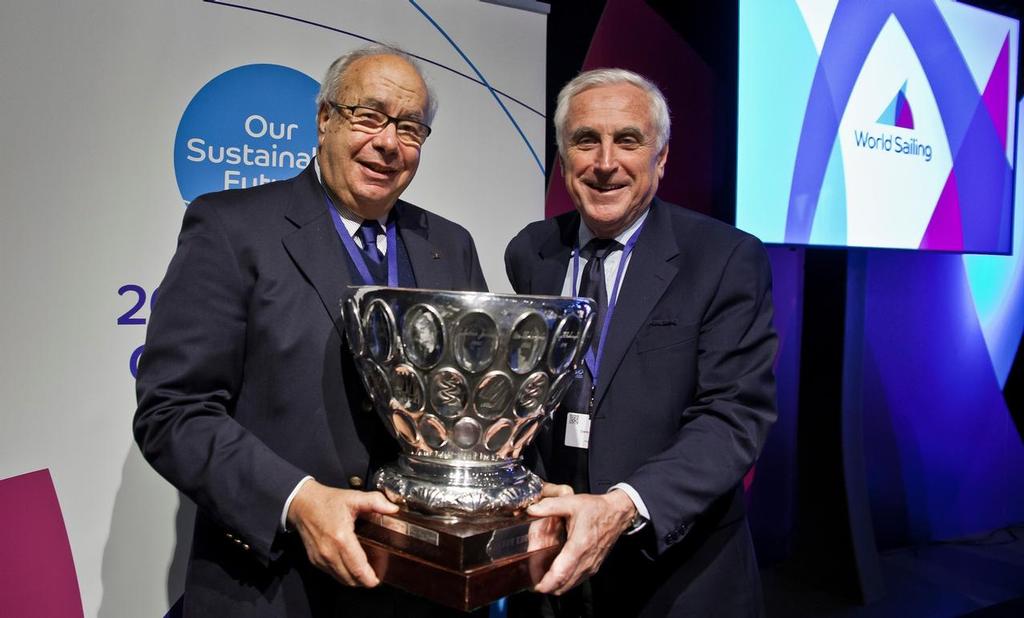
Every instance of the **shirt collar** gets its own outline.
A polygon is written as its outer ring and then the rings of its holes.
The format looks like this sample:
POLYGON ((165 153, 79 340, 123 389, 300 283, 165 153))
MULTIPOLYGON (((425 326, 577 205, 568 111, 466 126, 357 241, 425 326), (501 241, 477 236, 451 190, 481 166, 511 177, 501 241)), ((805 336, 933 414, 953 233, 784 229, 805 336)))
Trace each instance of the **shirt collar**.
MULTIPOLYGON (((331 199, 331 203, 333 204, 340 215, 347 231, 350 235, 355 236, 364 219, 353 212, 346 207, 331 199)), ((323 181, 318 159, 314 157, 314 167, 317 178, 329 199, 331 195, 323 181)), ((376 219, 383 229, 387 229, 387 222, 390 212, 382 218, 376 219)))
MULTIPOLYGON (((615 239, 621 246, 625 245, 638 228, 642 225, 649 213, 650 209, 650 204, 635 221, 616 236, 615 239)), ((579 248, 585 247, 588 242, 596 236, 592 232, 586 225, 581 217, 579 225, 578 238, 579 248)))

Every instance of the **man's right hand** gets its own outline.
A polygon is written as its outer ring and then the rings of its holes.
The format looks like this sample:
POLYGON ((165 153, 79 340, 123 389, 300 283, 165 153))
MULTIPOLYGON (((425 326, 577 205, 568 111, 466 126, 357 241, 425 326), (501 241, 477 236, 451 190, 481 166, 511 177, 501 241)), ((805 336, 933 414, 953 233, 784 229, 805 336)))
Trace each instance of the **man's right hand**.
POLYGON ((380 583, 355 535, 354 522, 359 513, 370 512, 393 514, 399 510, 398 506, 388 501, 382 493, 339 489, 325 486, 310 478, 300 489, 293 499, 287 514, 288 525, 299 533, 311 562, 344 584, 351 586, 374 587, 380 583))

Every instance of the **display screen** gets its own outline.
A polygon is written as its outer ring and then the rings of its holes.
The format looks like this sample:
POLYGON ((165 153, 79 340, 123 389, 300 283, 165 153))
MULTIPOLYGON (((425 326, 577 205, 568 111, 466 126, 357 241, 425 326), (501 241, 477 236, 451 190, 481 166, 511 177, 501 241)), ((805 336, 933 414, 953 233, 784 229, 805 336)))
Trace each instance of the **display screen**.
POLYGON ((895 248, 972 253, 1010 253, 1011 243, 1016 120, 1016 87, 1019 21, 953 1, 891 0, 744 0, 740 1, 736 225, 770 244, 895 248))

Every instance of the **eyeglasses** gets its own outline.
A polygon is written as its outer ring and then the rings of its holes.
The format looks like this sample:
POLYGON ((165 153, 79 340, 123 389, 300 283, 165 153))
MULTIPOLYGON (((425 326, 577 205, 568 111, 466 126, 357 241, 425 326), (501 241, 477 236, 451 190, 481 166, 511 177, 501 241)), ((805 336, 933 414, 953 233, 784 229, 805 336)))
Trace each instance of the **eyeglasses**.
POLYGON ((373 108, 357 105, 342 105, 332 101, 327 101, 331 106, 340 112, 344 111, 348 113, 348 119, 353 128, 369 134, 378 134, 385 130, 388 124, 395 123, 398 140, 409 146, 421 146, 431 133, 431 127, 421 122, 407 118, 399 118, 393 117, 373 108))

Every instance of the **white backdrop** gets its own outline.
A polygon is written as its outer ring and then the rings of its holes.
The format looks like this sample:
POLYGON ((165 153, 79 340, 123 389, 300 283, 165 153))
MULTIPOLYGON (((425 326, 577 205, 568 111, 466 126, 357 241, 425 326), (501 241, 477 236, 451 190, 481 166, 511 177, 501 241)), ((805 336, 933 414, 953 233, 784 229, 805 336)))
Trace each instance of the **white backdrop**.
MULTIPOLYGON (((136 303, 136 293, 117 294, 128 283, 150 292, 158 285, 173 251, 183 209, 172 159, 177 126, 192 97, 210 80, 236 67, 258 63, 283 65, 319 80, 331 59, 369 39, 395 43, 428 60, 425 73, 439 94, 440 108, 417 176, 403 198, 464 224, 475 237, 491 290, 508 292, 501 256, 508 239, 528 222, 543 217, 543 181, 544 107, 545 15, 472 0, 319 0, 221 3, 93 0, 86 2, 5 3, 0 9, 0 158, 0 268, 4 302, 0 336, 4 404, 0 413, 0 480, 48 468, 57 493, 74 560, 85 616, 162 616, 180 595, 192 508, 142 460, 129 431, 135 404, 129 358, 143 342, 145 325, 116 323, 136 303), (480 84, 479 74, 501 95, 480 84)), ((148 304, 132 316, 145 320, 148 304)))

